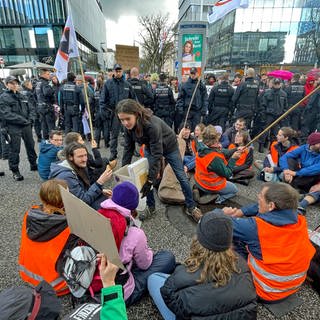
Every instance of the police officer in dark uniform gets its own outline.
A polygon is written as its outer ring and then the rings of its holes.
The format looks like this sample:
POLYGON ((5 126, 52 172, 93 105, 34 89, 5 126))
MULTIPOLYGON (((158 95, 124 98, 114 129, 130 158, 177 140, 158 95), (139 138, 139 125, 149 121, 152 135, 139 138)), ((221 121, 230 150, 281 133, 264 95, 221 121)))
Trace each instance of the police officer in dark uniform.
MULTIPOLYGON (((300 74, 294 74, 291 83, 285 90, 287 94, 288 101, 288 105, 289 109, 291 107, 301 100, 305 95, 305 93, 304 86, 299 82, 300 78, 300 74)), ((301 126, 301 118, 302 112, 304 107, 301 105, 291 112, 288 117, 289 117, 289 123, 290 127, 297 131, 298 130, 300 130, 301 126)))
POLYGON ((0 104, 0 116, 9 135, 9 169, 12 171, 14 180, 19 181, 23 180, 25 178, 20 174, 19 167, 19 155, 20 153, 21 137, 24 141, 31 171, 37 171, 37 163, 36 165, 37 156, 34 149, 34 142, 32 134, 32 126, 35 116, 35 111, 29 103, 25 96, 18 92, 19 80, 13 76, 8 76, 6 79, 6 83, 8 90, 1 95, 0 104))
MULTIPOLYGON (((208 99, 207 90, 204 84, 200 81, 199 85, 195 94, 193 100, 188 118, 188 121, 191 125, 192 132, 195 129, 196 125, 200 123, 201 117, 205 117, 207 112, 208 103, 208 99)), ((198 81, 198 73, 197 68, 193 67, 190 70, 190 76, 186 82, 182 84, 181 89, 178 96, 176 106, 178 114, 179 114, 184 118, 186 115, 192 96, 198 81)))
POLYGON ((137 99, 140 104, 144 106, 152 109, 153 108, 154 98, 151 88, 148 87, 146 81, 142 80, 139 79, 139 72, 138 68, 134 67, 130 70, 130 79, 128 79, 128 81, 131 85, 136 95, 137 99))
POLYGON ((41 126, 42 130, 43 138, 47 140, 49 137, 49 132, 55 128, 55 114, 53 105, 55 100, 55 90, 51 87, 49 83, 50 79, 50 71, 43 68, 40 72, 40 77, 38 83, 37 81, 35 92, 36 92, 37 102, 38 111, 40 115, 41 126))
POLYGON ((110 151, 111 155, 109 161, 116 159, 118 153, 117 151, 118 137, 121 125, 115 112, 115 108, 119 101, 126 99, 132 99, 136 100, 136 96, 134 92, 130 83, 123 78, 123 72, 121 64, 115 64, 114 69, 114 74, 112 78, 107 80, 101 93, 100 100, 100 107, 101 117, 104 125, 105 135, 110 133, 111 137, 110 146, 110 151))
POLYGON ((104 84, 104 77, 100 74, 97 78, 97 80, 96 87, 94 93, 94 110, 95 116, 94 125, 95 129, 94 138, 97 144, 97 148, 100 148, 101 131, 102 132, 104 136, 105 145, 106 149, 109 145, 110 135, 106 136, 104 134, 103 126, 103 122, 101 118, 101 116, 99 104, 101 94, 104 84))
POLYGON ((84 100, 81 88, 75 85, 75 80, 76 76, 71 72, 67 74, 67 82, 62 86, 61 91, 61 98, 60 103, 63 111, 65 122, 65 132, 66 134, 71 131, 75 132, 79 132, 79 116, 82 115, 81 110, 84 110, 85 105, 84 104, 84 100))
POLYGON ((246 120, 246 126, 249 130, 251 127, 251 123, 253 119, 256 112, 257 98, 259 91, 259 82, 255 78, 255 70, 252 68, 248 68, 246 75, 245 81, 240 84, 237 88, 232 99, 233 103, 235 107, 235 111, 233 117, 234 119, 243 118, 246 120))
POLYGON ((175 107, 175 102, 172 90, 165 81, 166 77, 165 73, 161 73, 159 76, 160 81, 155 90, 154 105, 154 114, 160 118, 167 123, 170 128, 172 127, 173 123, 175 107))
MULTIPOLYGON (((258 112, 265 121, 265 125, 268 126, 273 122, 281 115, 288 110, 288 106, 287 95, 285 91, 281 89, 282 83, 281 85, 281 80, 276 78, 272 80, 272 88, 266 91, 263 96, 261 105, 262 111, 258 112)), ((270 133, 268 132, 261 136, 259 140, 259 152, 263 153, 266 139, 268 139, 268 135, 270 134, 269 142, 276 140, 277 133, 280 128, 279 123, 270 129, 270 133)), ((286 125, 286 120, 281 121, 281 126, 286 125)))
MULTIPOLYGON (((5 136, 7 132, 6 133, 6 129, 2 124, 1 118, 0 120, 0 159, 6 160, 8 159, 9 149, 7 141, 5 136)), ((6 87, 2 79, 0 79, 0 97, 2 93, 6 91, 6 87)))
POLYGON ((229 114, 231 114, 233 110, 232 109, 233 105, 232 100, 233 95, 235 90, 233 88, 229 83, 229 74, 225 73, 219 80, 219 84, 214 86, 211 90, 208 100, 208 111, 207 124, 218 125, 222 127, 223 131, 225 130, 226 123, 228 119, 229 114))

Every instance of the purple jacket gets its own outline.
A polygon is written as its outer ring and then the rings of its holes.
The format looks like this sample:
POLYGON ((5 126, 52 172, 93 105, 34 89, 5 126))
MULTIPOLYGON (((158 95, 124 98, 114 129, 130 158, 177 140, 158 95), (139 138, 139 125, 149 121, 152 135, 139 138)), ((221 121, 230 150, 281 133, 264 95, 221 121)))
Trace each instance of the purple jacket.
MULTIPOLYGON (((135 287, 135 282, 131 271, 133 263, 141 270, 147 270, 150 266, 153 260, 153 251, 148 247, 146 235, 145 235, 144 231, 137 227, 133 226, 129 228, 128 233, 123 239, 120 246, 119 255, 122 262, 126 267, 129 273, 129 278, 124 287, 124 299, 127 300, 132 293, 135 287)), ((125 217, 130 217, 134 221, 133 217, 131 215, 131 211, 116 204, 110 199, 101 202, 101 208, 115 210, 125 217)))

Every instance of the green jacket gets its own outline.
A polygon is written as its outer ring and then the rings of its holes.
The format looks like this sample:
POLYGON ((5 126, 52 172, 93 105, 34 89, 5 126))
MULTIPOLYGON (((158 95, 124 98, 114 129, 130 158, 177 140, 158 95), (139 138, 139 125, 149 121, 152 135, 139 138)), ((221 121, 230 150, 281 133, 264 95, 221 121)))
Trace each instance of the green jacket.
POLYGON ((101 300, 102 308, 100 312, 100 320, 128 320, 127 316, 125 302, 124 302, 122 286, 120 285, 117 285, 106 288, 103 288, 101 292, 101 300))

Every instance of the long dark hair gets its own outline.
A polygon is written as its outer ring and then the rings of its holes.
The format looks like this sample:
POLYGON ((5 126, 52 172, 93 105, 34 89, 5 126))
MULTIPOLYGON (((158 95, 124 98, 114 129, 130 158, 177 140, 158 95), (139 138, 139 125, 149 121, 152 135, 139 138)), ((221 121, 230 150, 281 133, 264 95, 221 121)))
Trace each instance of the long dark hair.
POLYGON ((147 123, 148 123, 152 115, 151 109, 147 109, 140 104, 136 101, 131 99, 125 99, 121 101, 117 104, 116 111, 117 116, 120 113, 124 113, 137 116, 136 117, 136 121, 135 132, 137 137, 140 138, 143 136, 143 126, 147 123))

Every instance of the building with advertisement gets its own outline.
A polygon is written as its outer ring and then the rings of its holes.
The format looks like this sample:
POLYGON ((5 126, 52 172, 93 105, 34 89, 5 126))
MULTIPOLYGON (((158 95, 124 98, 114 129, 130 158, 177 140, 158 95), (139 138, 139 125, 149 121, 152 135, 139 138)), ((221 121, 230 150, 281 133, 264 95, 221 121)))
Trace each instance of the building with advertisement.
POLYGON ((313 32, 317 28, 317 23, 310 23, 310 9, 319 12, 320 5, 320 1, 310 0, 249 0, 249 7, 245 9, 239 8, 227 14, 224 18, 208 26, 208 46, 207 67, 214 69, 221 68, 235 70, 243 69, 247 65, 255 67, 261 72, 280 67, 305 71, 316 63, 316 48, 307 35, 308 32, 313 32))
POLYGON ((0 54, 3 58, 6 66, 35 60, 53 65, 58 47, 69 9, 71 10, 74 24, 77 35, 78 45, 79 51, 85 68, 90 69, 101 69, 105 66, 103 49, 106 43, 106 39, 105 18, 102 11, 102 7, 99 0, 81 0, 81 7, 78 0, 8 0, 4 1, 0 1, 0 54))

